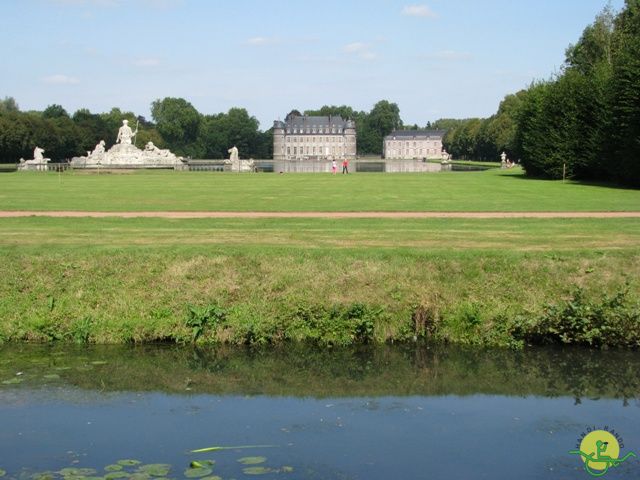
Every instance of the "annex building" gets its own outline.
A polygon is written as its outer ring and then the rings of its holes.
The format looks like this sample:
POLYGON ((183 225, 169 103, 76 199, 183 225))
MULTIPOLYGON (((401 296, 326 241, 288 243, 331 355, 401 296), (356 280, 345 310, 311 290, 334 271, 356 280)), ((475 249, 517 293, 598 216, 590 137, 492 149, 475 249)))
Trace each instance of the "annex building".
POLYGON ((278 120, 274 122, 273 130, 274 140, 273 160, 336 160, 344 158, 354 159, 356 155, 356 125, 352 120, 346 120, 339 116, 324 116, 288 115, 284 122, 278 120))
POLYGON ((396 130, 384 138, 383 153, 383 158, 388 159, 400 159, 404 160, 421 159, 442 159, 443 146, 442 141, 446 130, 396 130))

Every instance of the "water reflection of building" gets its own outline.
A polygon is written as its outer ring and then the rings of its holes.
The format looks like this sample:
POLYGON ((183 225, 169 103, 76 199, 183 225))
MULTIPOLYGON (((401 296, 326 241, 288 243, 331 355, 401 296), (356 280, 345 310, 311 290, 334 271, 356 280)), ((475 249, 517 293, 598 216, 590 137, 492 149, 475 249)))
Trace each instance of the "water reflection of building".
POLYGON ((275 120, 273 128, 274 142, 274 151, 273 156, 274 160, 322 160, 346 158, 356 158, 356 125, 352 120, 346 120, 339 116, 312 116, 289 114, 284 122, 275 120))
POLYGON ((384 138, 383 155, 384 159, 402 159, 406 160, 415 159, 442 159, 442 142, 445 130, 396 130, 384 138))

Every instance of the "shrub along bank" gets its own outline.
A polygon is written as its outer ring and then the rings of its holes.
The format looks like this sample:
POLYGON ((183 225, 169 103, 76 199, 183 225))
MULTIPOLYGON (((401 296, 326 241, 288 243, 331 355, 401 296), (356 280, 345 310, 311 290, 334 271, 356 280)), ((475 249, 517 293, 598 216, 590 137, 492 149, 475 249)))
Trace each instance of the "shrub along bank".
POLYGON ((3 248, 0 273, 0 341, 104 343, 150 342, 258 344, 278 344, 296 340, 329 346, 374 342, 413 341, 422 338, 462 344, 518 347, 529 343, 555 343, 631 347, 640 346, 640 253, 634 248, 608 251, 542 252, 495 251, 454 251, 432 254, 416 249, 357 249, 233 247, 210 246, 202 248, 180 247, 93 248, 30 252, 19 248, 3 248))

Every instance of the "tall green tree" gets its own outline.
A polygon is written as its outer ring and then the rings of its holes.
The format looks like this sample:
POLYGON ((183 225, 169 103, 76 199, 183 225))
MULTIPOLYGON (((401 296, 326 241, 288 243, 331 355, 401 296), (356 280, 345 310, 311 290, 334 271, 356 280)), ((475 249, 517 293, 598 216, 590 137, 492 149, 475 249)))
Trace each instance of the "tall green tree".
POLYGON ((354 119, 356 113, 352 107, 346 105, 338 106, 326 106, 326 105, 317 110, 306 110, 304 115, 315 116, 339 116, 346 120, 350 119, 354 119))
POLYGON ((381 155, 383 146, 384 137, 396 129, 401 129, 403 126, 398 105, 387 100, 382 100, 377 102, 369 113, 360 115, 354 114, 356 123, 357 133, 357 148, 359 154, 368 154, 381 155))
POLYGON ((12 112, 16 112, 19 111, 19 107, 16 101, 13 97, 8 97, 8 96, 1 100, 0 101, 0 113, 12 112))
POLYGON ((610 142, 608 146, 608 163, 612 176, 620 182, 634 186, 640 187, 640 0, 626 0, 625 7, 616 19, 613 43, 612 70, 613 68, 610 94, 611 126, 609 130, 610 142))
POLYGON ((167 97, 161 100, 159 99, 153 102, 151 106, 151 112, 158 131, 165 140, 178 154, 198 157, 202 155, 202 148, 196 144, 199 134, 199 130, 202 119, 200 114, 191 103, 181 98, 175 98, 167 97))
POLYGON ((60 105, 56 104, 52 104, 47 107, 42 113, 43 118, 48 119, 69 118, 68 112, 60 105))

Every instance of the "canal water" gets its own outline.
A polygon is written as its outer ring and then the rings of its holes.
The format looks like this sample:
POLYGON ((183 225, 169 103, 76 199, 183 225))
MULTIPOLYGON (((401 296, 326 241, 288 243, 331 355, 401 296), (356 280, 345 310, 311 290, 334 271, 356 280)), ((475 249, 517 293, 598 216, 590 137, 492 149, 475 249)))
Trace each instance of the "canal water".
MULTIPOLYGON (((620 457, 629 452, 640 454, 640 357, 636 352, 548 348, 519 351, 459 349, 448 346, 392 346, 350 349, 317 349, 289 345, 281 349, 249 350, 220 347, 204 349, 170 346, 98 346, 86 347, 15 345, 0 347, 0 478, 27 480, 53 480, 186 478, 225 479, 259 478, 298 479, 592 479, 579 455, 568 453, 580 444, 580 439, 591 430, 612 429, 621 447, 620 457)), ((607 471, 605 478, 640 478, 640 457, 631 458, 607 471)))

